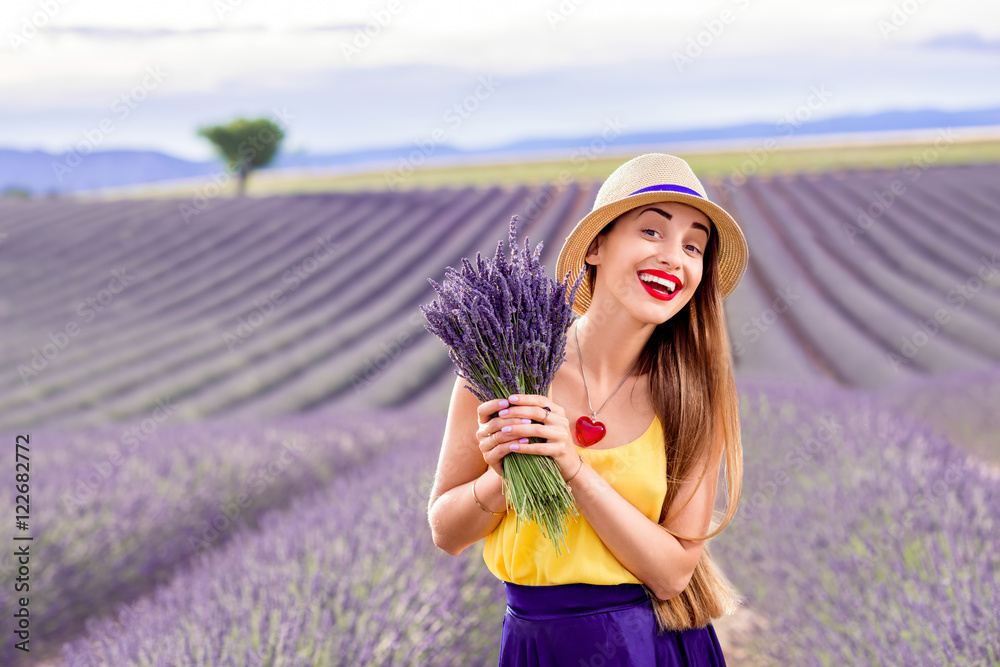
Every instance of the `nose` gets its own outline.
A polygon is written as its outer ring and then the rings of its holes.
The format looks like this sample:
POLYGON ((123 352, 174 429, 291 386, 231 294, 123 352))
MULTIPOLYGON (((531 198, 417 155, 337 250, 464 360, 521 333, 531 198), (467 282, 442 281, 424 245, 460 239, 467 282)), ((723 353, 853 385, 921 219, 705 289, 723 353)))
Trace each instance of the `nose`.
POLYGON ((681 252, 680 241, 673 243, 665 243, 659 244, 658 258, 664 269, 673 272, 679 270, 682 264, 681 257, 681 252))

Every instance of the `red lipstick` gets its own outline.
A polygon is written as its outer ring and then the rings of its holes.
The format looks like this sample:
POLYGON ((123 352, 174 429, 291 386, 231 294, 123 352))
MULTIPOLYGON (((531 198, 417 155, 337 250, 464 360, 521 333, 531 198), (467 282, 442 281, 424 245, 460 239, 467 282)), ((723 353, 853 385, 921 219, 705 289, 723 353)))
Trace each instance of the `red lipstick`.
POLYGON ((651 269, 649 270, 641 270, 637 272, 640 282, 645 290, 652 296, 663 301, 669 301, 679 293, 683 286, 680 280, 675 276, 661 270, 651 269), (661 283, 668 282, 673 285, 673 292, 668 294, 668 287, 661 283), (645 280, 641 276, 648 276, 645 280), (658 280, 651 280, 648 278, 654 278, 658 280))

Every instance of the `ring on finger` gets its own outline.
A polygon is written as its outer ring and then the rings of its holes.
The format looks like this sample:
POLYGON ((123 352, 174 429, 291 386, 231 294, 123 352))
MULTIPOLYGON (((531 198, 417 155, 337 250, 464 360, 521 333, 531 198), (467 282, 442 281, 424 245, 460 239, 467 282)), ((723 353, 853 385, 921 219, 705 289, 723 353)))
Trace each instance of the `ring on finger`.
POLYGON ((496 431, 492 432, 494 433, 491 433, 490 437, 494 442, 495 446, 499 446, 499 444, 495 437, 496 431))

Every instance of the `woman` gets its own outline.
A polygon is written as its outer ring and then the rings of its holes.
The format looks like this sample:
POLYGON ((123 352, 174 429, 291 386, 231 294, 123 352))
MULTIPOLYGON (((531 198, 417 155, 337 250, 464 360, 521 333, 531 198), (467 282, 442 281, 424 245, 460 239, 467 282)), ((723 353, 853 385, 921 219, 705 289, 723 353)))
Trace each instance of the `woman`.
POLYGON ((737 510, 742 472, 738 406, 722 303, 740 281, 749 256, 742 231, 727 212, 708 200, 703 187, 683 159, 653 152, 625 162, 601 185, 593 209, 568 235, 558 258, 556 277, 587 271, 572 308, 579 315, 568 331, 566 355, 546 395, 515 395, 479 403, 459 378, 455 385, 428 514, 435 544, 454 556, 486 536, 483 560, 506 587, 508 604, 501 636, 500 665, 726 665, 711 619, 733 612, 740 601, 707 552, 707 540, 722 530, 737 510), (502 491, 502 458, 511 451, 552 457, 571 489, 580 515, 570 522, 561 556, 533 522, 517 526, 502 491), (726 458, 728 501, 724 521, 716 524, 713 511, 723 453, 726 458), (546 440, 528 444, 529 436, 546 440))

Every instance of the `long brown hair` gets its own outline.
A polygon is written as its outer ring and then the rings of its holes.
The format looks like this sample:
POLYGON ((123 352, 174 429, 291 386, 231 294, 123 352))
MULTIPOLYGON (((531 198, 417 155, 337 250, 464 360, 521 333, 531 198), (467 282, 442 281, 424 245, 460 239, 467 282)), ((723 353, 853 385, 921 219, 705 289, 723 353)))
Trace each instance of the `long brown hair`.
MULTIPOLYGON (((707 535, 686 536, 664 527, 667 532, 681 539, 694 541, 711 538, 723 530, 736 514, 742 483, 742 448, 740 432, 738 395, 733 374, 730 347, 718 277, 718 235, 713 229, 703 258, 703 277, 687 308, 656 327, 640 355, 639 373, 648 373, 651 401, 663 427, 667 489, 659 520, 661 525, 683 482, 702 460, 698 485, 704 482, 706 474, 718 475, 718 470, 708 470, 712 445, 722 430, 726 463, 727 509, 721 523, 715 510, 707 535)), ((660 600, 644 585, 657 617, 659 632, 703 627, 713 619, 734 613, 745 602, 711 557, 707 542, 690 581, 682 593, 667 600, 660 600)), ((593 295, 597 267, 588 265, 588 278, 593 295)), ((608 234, 617 218, 602 229, 598 236, 608 234)))

